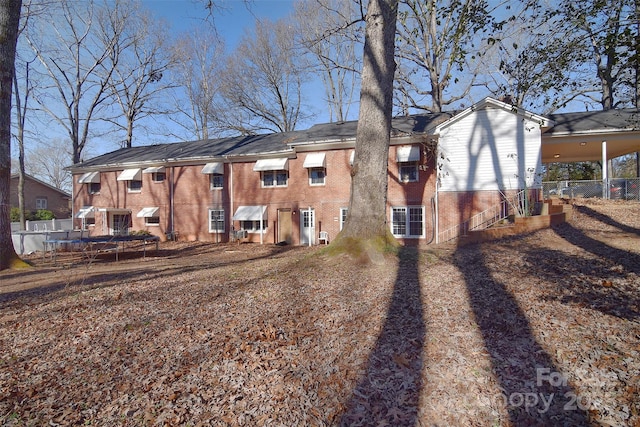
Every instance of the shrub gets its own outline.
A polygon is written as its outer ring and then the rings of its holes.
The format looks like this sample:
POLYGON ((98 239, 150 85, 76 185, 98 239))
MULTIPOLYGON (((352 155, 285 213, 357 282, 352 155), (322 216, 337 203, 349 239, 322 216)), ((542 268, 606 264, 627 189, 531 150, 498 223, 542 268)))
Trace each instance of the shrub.
POLYGON ((55 218, 55 216, 53 212, 49 210, 42 209, 38 209, 34 216, 35 221, 36 220, 51 220, 55 218))

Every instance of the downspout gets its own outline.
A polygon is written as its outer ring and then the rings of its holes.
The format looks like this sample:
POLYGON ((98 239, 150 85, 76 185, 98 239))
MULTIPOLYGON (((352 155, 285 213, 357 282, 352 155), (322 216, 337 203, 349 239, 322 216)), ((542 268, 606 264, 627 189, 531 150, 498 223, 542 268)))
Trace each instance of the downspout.
POLYGON ((229 195, 230 211, 229 215, 230 221, 230 233, 232 229, 233 231, 233 220, 234 204, 234 200, 233 177, 233 163, 229 163, 229 195))
POLYGON ((171 224, 170 231, 171 240, 175 240, 175 233, 174 210, 174 166, 172 166, 170 170, 170 220, 171 224))
POLYGON ((439 207, 438 200, 439 200, 438 195, 439 194, 438 189, 438 184, 436 181, 436 186, 434 200, 435 209, 434 207, 435 215, 435 236, 436 244, 440 243, 439 242, 439 216, 438 205, 439 207))

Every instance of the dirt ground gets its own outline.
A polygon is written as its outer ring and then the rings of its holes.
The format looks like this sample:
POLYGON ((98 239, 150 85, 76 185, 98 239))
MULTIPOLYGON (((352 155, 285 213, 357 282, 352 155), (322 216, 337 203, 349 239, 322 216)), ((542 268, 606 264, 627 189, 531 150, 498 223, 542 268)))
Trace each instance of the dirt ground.
POLYGON ((329 258, 318 248, 176 242, 161 243, 159 251, 130 248, 115 261, 113 252, 92 256, 61 254, 54 260, 33 254, 33 269, 0 271, 0 425, 95 425, 104 426, 191 425, 344 426, 553 425, 640 425, 640 204, 634 202, 586 200, 576 202, 573 221, 551 229, 480 245, 406 248, 366 265, 344 258, 329 258))

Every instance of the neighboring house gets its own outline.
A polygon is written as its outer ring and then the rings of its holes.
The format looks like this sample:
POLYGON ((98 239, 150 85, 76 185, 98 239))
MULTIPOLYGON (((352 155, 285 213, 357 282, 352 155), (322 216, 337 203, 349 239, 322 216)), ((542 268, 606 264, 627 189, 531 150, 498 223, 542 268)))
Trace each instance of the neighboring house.
MULTIPOLYGON (((24 191, 24 200, 25 210, 35 212, 41 209, 52 211, 56 219, 62 219, 71 217, 71 195, 36 178, 25 174, 24 191)), ((18 190, 19 174, 12 174, 10 185, 10 206, 17 209, 19 205, 18 198, 18 190)))
MULTIPOLYGON (((69 167, 73 175, 73 206, 76 225, 88 230, 91 235, 106 235, 145 230, 164 238, 218 242, 226 242, 240 229, 249 241, 266 243, 317 244, 322 230, 332 240, 342 228, 347 212, 357 121, 315 125, 304 131, 125 148, 69 167)), ((441 233, 525 188, 532 202, 540 198, 540 179, 544 154, 545 134, 563 117, 555 116, 553 121, 488 97, 467 110, 459 112, 418 115, 393 119, 388 169, 388 222, 394 237, 424 244, 437 240, 441 233)), ((638 132, 632 128, 628 151, 638 145, 638 132)), ((579 144, 570 138, 557 144, 579 144)))

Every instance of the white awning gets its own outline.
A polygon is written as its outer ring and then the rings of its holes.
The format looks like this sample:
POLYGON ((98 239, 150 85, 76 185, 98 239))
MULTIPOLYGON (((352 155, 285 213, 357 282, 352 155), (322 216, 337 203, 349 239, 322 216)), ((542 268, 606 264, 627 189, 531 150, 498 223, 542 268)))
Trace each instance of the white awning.
POLYGON ((275 158, 273 159, 261 159, 257 161, 253 169, 255 171, 263 171, 284 170, 288 170, 288 158, 275 158))
POLYGON ((157 216, 158 215, 156 215, 159 209, 159 207, 145 207, 137 213, 137 217, 141 218, 145 218, 157 216))
POLYGON ((355 157, 355 150, 353 150, 350 155, 350 159, 349 161, 351 166, 353 166, 355 157))
POLYGON ((137 181, 141 180, 141 171, 140 167, 135 169, 126 169, 118 176, 117 180, 120 181, 128 181, 133 180, 137 181))
POLYGON ((241 221, 262 220, 266 219, 266 212, 267 206, 239 206, 234 215, 232 219, 235 221, 241 221))
POLYGON ((154 173, 163 172, 165 171, 165 167, 163 166, 160 166, 156 167, 150 167, 146 168, 141 172, 144 173, 154 173))
POLYGON ((208 163, 203 167, 202 172, 204 174, 224 174, 224 164, 221 162, 216 162, 212 163, 208 163))
POLYGON ((411 145, 409 146, 401 146, 397 147, 396 158, 397 162, 411 162, 420 160, 420 147, 416 145, 411 145))
POLYGON ((79 178, 78 182, 79 184, 94 183, 100 183, 100 172, 95 171, 97 172, 89 172, 84 174, 79 178))
POLYGON ((80 219, 85 218, 93 218, 95 217, 94 208, 93 206, 84 206, 76 213, 75 217, 80 219))
POLYGON ((303 166, 305 168, 325 168, 326 164, 325 160, 326 154, 324 153, 309 153, 305 158, 303 166))

